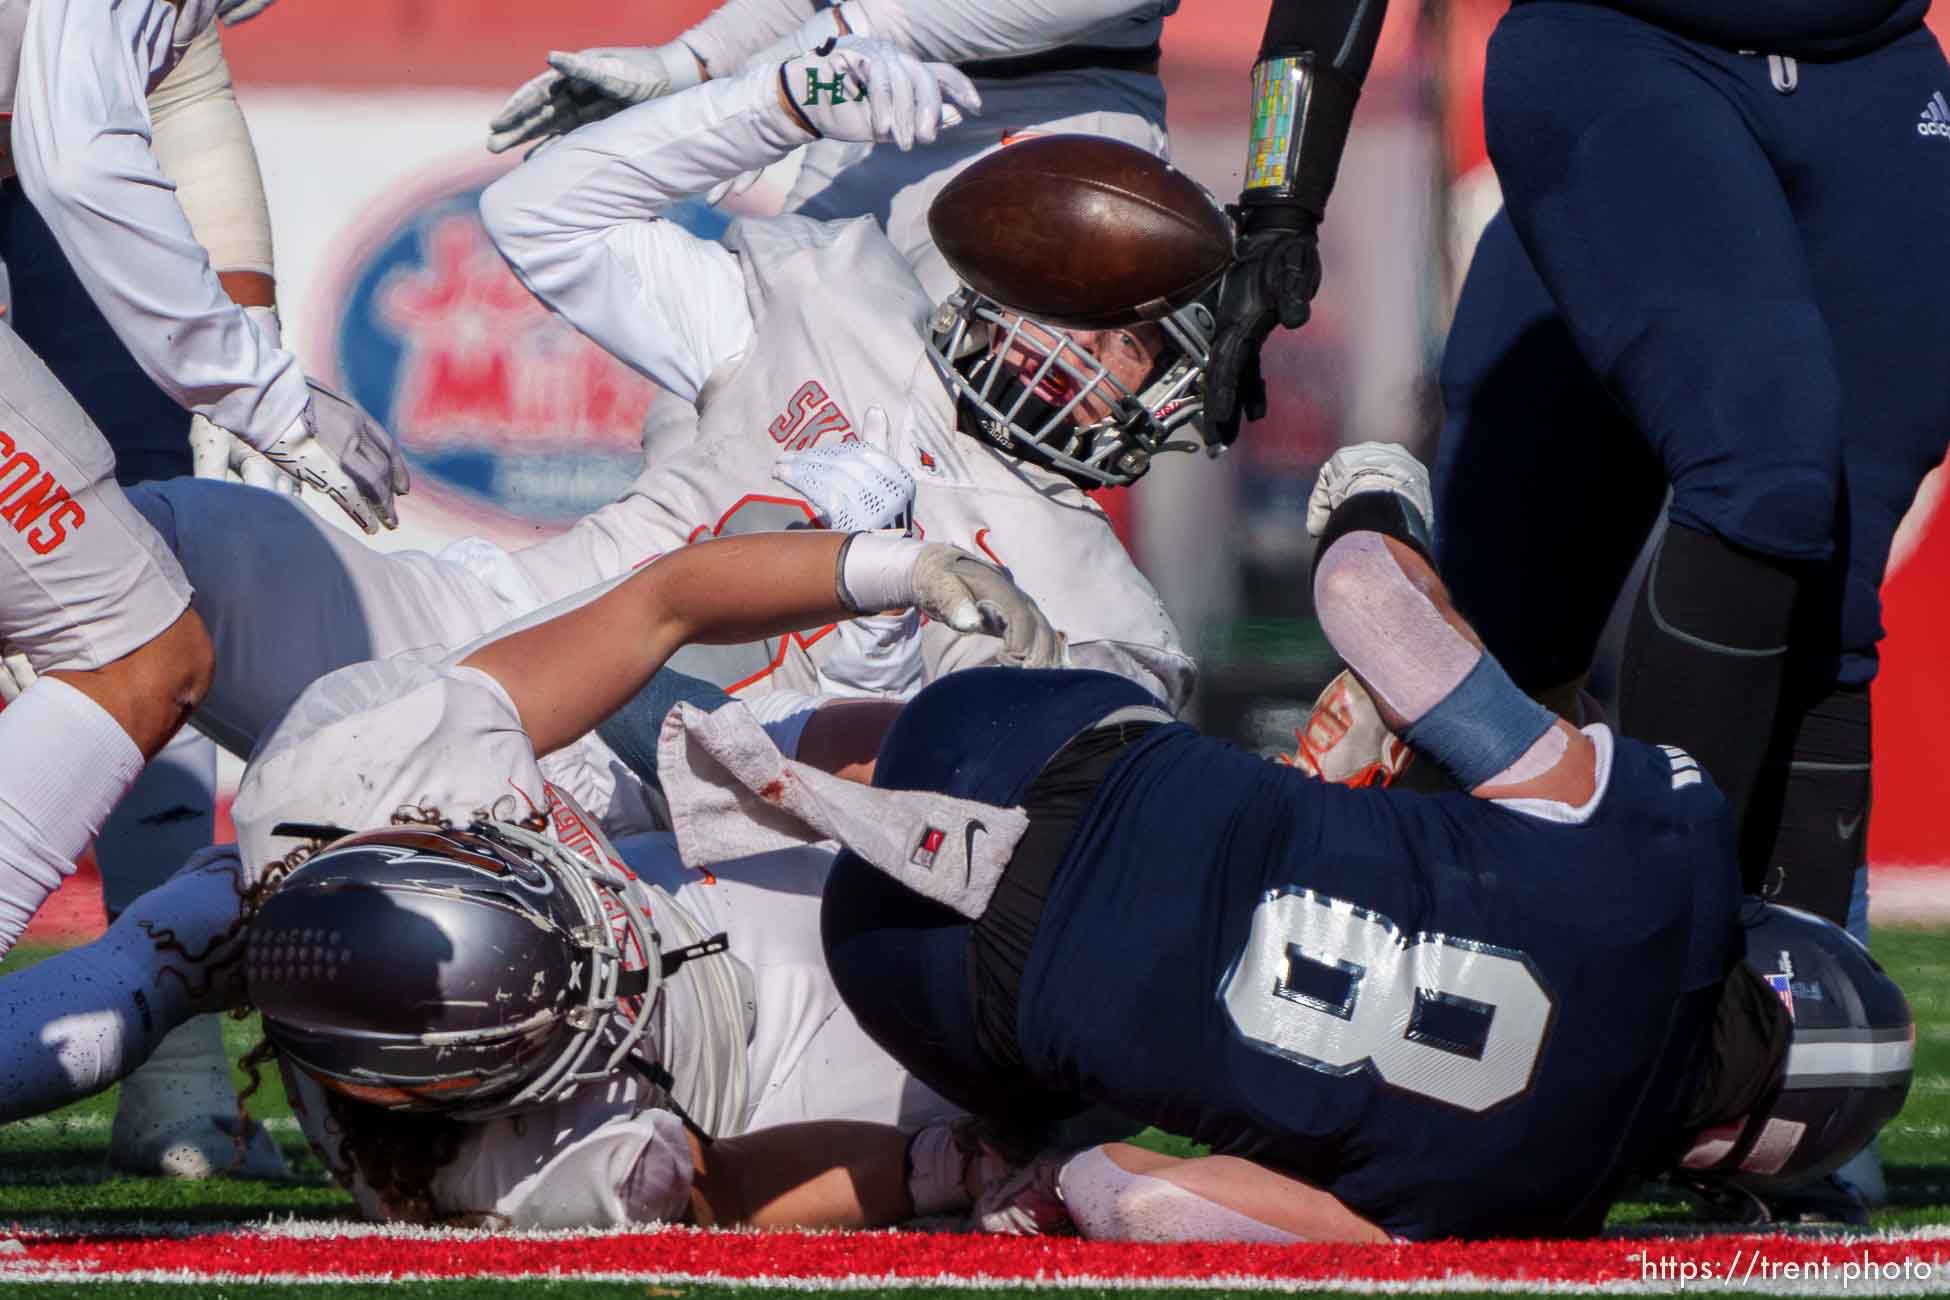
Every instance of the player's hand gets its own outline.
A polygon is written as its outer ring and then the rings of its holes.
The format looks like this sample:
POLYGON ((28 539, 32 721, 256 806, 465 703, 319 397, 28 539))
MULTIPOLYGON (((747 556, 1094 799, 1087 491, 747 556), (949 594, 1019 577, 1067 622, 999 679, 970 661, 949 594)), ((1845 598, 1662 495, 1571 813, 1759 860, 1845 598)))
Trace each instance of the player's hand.
POLYGON ((26 656, 0 644, 0 704, 10 704, 38 681, 38 676, 26 656))
POLYGON ((1258 420, 1265 415, 1266 398, 1259 360, 1261 345, 1276 324, 1292 329, 1306 324, 1321 277, 1317 227, 1302 214, 1297 227, 1264 229, 1242 235, 1222 283, 1214 342, 1206 371, 1203 421, 1207 445, 1229 445, 1238 435, 1241 419, 1258 420))
POLYGON ((538 75, 516 90, 490 124, 489 151, 499 153, 528 141, 564 133, 590 122, 600 120, 631 106, 700 84, 705 76, 695 55, 681 41, 653 47, 598 47, 576 52, 554 51, 548 57, 550 71, 538 75))
POLYGON ((270 7, 274 0, 219 0, 216 9, 216 16, 227 26, 233 26, 254 18, 270 7))
POLYGON ((306 380, 312 397, 300 417, 285 434, 260 450, 285 474, 326 494, 369 535, 398 526, 394 498, 409 491, 410 479, 403 457, 389 433, 351 400, 310 378, 306 380))
POLYGON ((779 69, 779 97, 799 123, 820 137, 849 142, 892 143, 905 152, 916 143, 931 144, 942 129, 953 127, 981 110, 981 99, 972 82, 951 64, 923 62, 889 42, 850 34, 820 46, 817 50, 782 63, 779 69))
POLYGON ((300 490, 299 481, 283 473, 262 454, 238 437, 214 425, 201 415, 192 415, 189 437, 193 475, 198 478, 226 479, 233 473, 246 485, 296 495, 300 490))
POLYGON ((1057 667, 1064 663, 1064 642, 1032 599, 996 568, 952 546, 918 541, 888 533, 853 533, 842 552, 836 580, 841 601, 857 613, 871 614, 910 606, 963 634, 986 633, 1004 641, 997 661, 1009 667, 1057 667))
POLYGON ((886 444, 887 421, 882 408, 870 407, 863 420, 863 438, 786 453, 775 462, 773 477, 800 494, 819 512, 821 526, 837 531, 850 532, 895 529, 906 532, 915 492, 915 481, 900 464, 880 448, 886 444))
POLYGON ((1306 524, 1309 535, 1317 538, 1323 534, 1333 510, 1350 497, 1366 491, 1392 491, 1407 498, 1430 528, 1434 524, 1431 479, 1424 464, 1397 443, 1365 442, 1341 448, 1322 466, 1308 502, 1306 524))

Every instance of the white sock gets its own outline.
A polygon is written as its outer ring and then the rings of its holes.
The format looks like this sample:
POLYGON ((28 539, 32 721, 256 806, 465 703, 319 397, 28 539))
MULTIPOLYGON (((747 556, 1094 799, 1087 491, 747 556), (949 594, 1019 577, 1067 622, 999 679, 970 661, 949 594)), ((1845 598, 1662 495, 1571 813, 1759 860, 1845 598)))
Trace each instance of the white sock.
POLYGON ((144 893, 162 884, 194 854, 213 842, 217 758, 215 744, 190 727, 183 728, 147 765, 98 832, 94 852, 103 879, 103 901, 112 919, 144 893))
POLYGON ((75 870, 75 862, 144 766, 141 752, 116 720, 82 692, 55 678, 43 677, 0 713, 0 852, 0 956, 6 955, 45 900, 75 870))
POLYGON ((215 1010, 236 1000, 234 983, 209 989, 208 959, 197 964, 159 947, 155 936, 166 929, 187 952, 203 954, 239 915, 239 871, 233 850, 213 850, 131 905, 101 938, 0 979, 0 1111, 0 1123, 51 1110, 105 1089, 137 1067, 169 1032, 197 1012, 215 1010))

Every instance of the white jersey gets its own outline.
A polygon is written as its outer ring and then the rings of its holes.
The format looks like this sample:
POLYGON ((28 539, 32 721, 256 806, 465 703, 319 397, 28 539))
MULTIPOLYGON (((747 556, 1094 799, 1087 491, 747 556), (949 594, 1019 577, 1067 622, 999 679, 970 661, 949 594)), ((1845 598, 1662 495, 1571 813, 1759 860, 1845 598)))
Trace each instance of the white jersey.
MULTIPOLYGON (((254 878, 292 844, 272 831, 286 820, 378 826, 403 804, 435 808, 459 820, 478 808, 514 815, 549 804, 551 783, 579 781, 590 739, 537 761, 511 701, 492 676, 455 664, 464 652, 360 664, 327 677, 306 690, 249 765, 234 808, 246 871, 254 878)), ((734 1093, 692 1096, 691 1113, 716 1113, 725 1134, 810 1118, 872 1120, 916 1127, 949 1111, 871 1042, 843 1006, 824 967, 818 924, 819 896, 832 855, 817 849, 770 854, 725 866, 711 881, 681 867, 670 835, 625 838, 618 849, 640 879, 666 890, 704 933, 726 932, 749 1000, 748 1025, 704 1024, 705 1000, 667 995, 661 1044, 682 1096, 689 1052, 703 1052, 729 1030, 743 1039, 742 1070, 704 1075, 734 1093), (737 1098, 734 1114, 719 1104, 737 1098)), ((684 1128, 669 1113, 645 1109, 651 1100, 642 1082, 621 1074, 603 1087, 587 1087, 563 1103, 477 1126, 433 1183, 440 1214, 497 1213, 520 1227, 570 1227, 678 1217, 687 1204, 692 1170, 684 1128)), ((300 1113, 310 1137, 335 1167, 343 1167, 317 1089, 296 1079, 300 1113)), ((367 1213, 384 1215, 370 1189, 354 1186, 367 1213)))
POLYGON ((289 431, 309 398, 295 357, 275 345, 224 292, 150 146, 151 126, 146 97, 213 19, 215 0, 118 0, 0 0, 0 110, 12 114, 7 159, 86 289, 144 372, 179 404, 260 447, 289 431))
MULTIPOLYGON (((830 223, 789 216, 736 222, 720 247, 654 215, 677 195, 707 188, 721 171, 764 163, 779 145, 738 101, 741 84, 713 82, 584 128, 496 182, 482 205, 496 243, 534 291, 578 328, 698 409, 698 438, 651 463, 627 497, 516 557, 539 588, 551 596, 697 538, 807 524, 815 510, 770 476, 779 453, 863 436, 867 411, 878 406, 889 418, 889 453, 916 478, 915 522, 927 540, 951 543, 1004 565, 1067 638, 1074 663, 1130 675, 1176 709, 1189 697, 1195 669, 1155 591, 1131 563, 1101 510, 1068 480, 1014 460, 957 431, 955 405, 925 352, 931 296, 871 219, 830 223)), ((712 676, 742 692, 778 685, 816 691, 827 629, 808 629, 712 676)), ((921 632, 928 675, 992 660, 998 641, 921 632)))

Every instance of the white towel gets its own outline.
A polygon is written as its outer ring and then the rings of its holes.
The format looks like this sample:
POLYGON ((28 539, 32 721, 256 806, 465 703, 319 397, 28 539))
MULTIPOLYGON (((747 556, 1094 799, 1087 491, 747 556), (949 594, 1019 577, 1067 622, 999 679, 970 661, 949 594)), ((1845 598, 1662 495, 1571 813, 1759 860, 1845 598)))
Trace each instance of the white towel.
POLYGON ((1028 822, 1026 812, 924 791, 889 790, 859 785, 784 757, 742 703, 734 702, 709 712, 681 703, 665 720, 659 743, 659 767, 682 860, 694 870, 734 858, 835 839, 908 887, 973 919, 981 916, 1028 822))

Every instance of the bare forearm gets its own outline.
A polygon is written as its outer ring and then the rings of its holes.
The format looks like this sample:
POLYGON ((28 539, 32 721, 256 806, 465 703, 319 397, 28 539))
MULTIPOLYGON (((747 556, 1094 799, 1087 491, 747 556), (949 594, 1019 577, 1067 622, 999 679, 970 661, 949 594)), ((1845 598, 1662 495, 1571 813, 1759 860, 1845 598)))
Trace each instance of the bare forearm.
POLYGON ((867 1123, 833 1121, 782 1126, 720 1141, 700 1150, 692 1190, 693 1219, 704 1225, 741 1224, 765 1228, 852 1228, 880 1226, 900 1221, 911 1214, 905 1179, 906 1135, 895 1128, 867 1123))
POLYGON ((852 614, 841 605, 834 574, 844 535, 810 532, 733 538, 702 543, 666 555, 593 600, 552 619, 486 645, 462 662, 495 677, 509 694, 539 755, 574 741, 632 697, 679 647, 687 643, 737 643, 817 626, 852 614))

